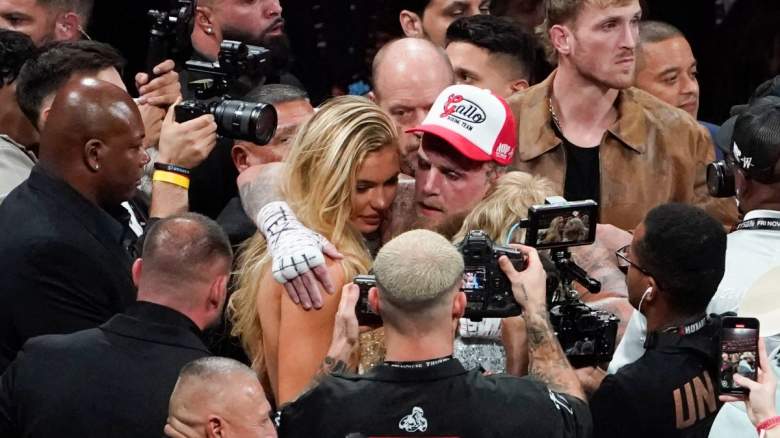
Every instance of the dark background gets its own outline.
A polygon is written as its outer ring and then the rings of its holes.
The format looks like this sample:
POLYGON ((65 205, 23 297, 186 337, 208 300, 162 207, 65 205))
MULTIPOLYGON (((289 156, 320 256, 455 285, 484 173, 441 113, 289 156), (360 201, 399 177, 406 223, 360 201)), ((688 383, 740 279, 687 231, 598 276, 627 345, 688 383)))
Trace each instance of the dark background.
MULTIPOLYGON (((700 65, 701 102, 700 119, 720 124, 727 118, 732 105, 744 103, 758 84, 780 73, 780 0, 737 0, 726 15, 721 3, 731 0, 644 0, 645 17, 669 22, 681 29, 689 40, 700 65)), ((369 82, 370 62, 378 46, 400 33, 396 13, 392 9, 393 0, 282 0, 287 32, 290 38, 295 58, 292 71, 305 85, 315 104, 334 94, 346 92, 350 84, 360 81, 369 82)), ((92 38, 115 45, 129 60, 125 75, 129 84, 134 72, 143 70, 150 23, 146 16, 147 9, 169 7, 167 0, 97 0, 94 15, 89 31, 92 38)), ((495 0, 494 8, 501 9, 505 2, 531 2, 535 0, 495 0)))

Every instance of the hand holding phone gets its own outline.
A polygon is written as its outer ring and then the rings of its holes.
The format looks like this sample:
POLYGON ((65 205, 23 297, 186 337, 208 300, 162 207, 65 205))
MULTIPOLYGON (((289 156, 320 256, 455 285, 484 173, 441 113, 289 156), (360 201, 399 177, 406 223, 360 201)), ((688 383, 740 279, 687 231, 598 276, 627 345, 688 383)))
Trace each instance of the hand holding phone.
POLYGON ((757 372, 759 365, 758 345, 759 335, 759 321, 753 318, 725 317, 722 321, 721 344, 720 352, 721 358, 719 372, 719 388, 721 394, 743 395, 748 393, 750 389, 739 384, 740 378, 734 379, 735 374, 754 381, 757 379, 757 372))

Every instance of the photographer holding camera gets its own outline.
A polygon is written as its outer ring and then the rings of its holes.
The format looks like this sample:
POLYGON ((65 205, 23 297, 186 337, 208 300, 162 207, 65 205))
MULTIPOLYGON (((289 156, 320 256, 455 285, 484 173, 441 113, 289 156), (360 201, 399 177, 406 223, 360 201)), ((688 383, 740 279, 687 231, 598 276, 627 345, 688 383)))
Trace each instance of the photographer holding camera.
POLYGON ((512 286, 512 293, 524 310, 529 341, 531 378, 519 378, 503 375, 485 376, 478 370, 466 371, 458 361, 452 358, 454 333, 466 306, 466 297, 460 290, 463 284, 464 262, 461 253, 442 236, 427 230, 414 230, 403 234, 388 242, 379 252, 374 263, 377 286, 369 291, 369 303, 383 318, 387 351, 386 360, 364 376, 343 373, 351 352, 358 339, 358 324, 354 311, 359 287, 351 283, 343 288, 331 345, 315 386, 282 410, 280 432, 281 436, 345 436, 349 434, 408 436, 421 432, 434 436, 589 436, 591 424, 582 389, 559 344, 549 322, 546 303, 546 276, 536 250, 520 246, 529 267, 518 273, 506 256, 497 261, 512 286))

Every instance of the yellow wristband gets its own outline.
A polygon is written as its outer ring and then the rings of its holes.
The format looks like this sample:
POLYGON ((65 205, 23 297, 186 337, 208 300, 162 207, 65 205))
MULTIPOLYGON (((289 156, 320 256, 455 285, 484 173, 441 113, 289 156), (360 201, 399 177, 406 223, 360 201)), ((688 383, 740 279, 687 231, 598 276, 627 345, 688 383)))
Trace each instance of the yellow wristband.
POLYGON ((181 175, 176 173, 165 171, 155 170, 153 174, 153 181, 159 181, 169 183, 183 188, 188 189, 190 185, 190 181, 189 177, 181 175))

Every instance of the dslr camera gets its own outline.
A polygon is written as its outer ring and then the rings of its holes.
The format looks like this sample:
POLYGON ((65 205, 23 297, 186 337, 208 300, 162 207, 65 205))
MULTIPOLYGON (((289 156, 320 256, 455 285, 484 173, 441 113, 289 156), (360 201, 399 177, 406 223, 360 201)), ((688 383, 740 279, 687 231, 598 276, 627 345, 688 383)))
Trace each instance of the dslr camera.
POLYGON ((273 138, 277 123, 277 115, 273 105, 236 100, 230 96, 242 96, 250 91, 257 79, 269 74, 268 50, 262 47, 248 45, 238 41, 224 40, 221 44, 217 62, 210 62, 191 58, 193 54, 190 38, 193 28, 196 2, 192 0, 178 0, 176 7, 170 11, 149 10, 148 14, 152 19, 147 60, 147 69, 150 74, 155 66, 166 59, 174 59, 178 68, 183 63, 188 73, 199 78, 187 84, 188 89, 194 93, 195 99, 185 100, 174 108, 176 121, 181 123, 209 113, 213 115, 218 127, 217 133, 221 136, 239 140, 245 140, 260 145, 265 145, 273 138))

